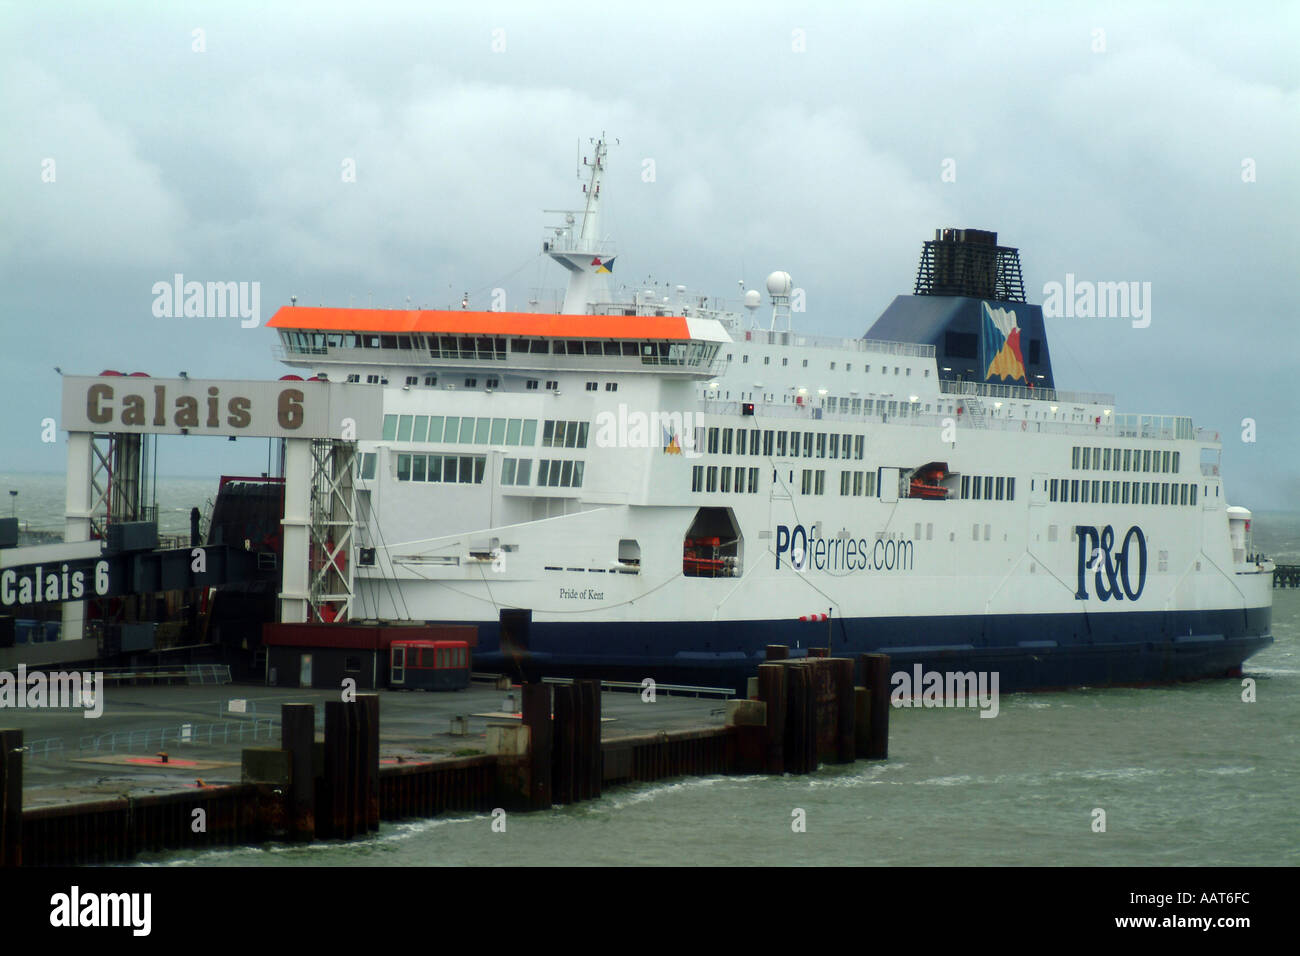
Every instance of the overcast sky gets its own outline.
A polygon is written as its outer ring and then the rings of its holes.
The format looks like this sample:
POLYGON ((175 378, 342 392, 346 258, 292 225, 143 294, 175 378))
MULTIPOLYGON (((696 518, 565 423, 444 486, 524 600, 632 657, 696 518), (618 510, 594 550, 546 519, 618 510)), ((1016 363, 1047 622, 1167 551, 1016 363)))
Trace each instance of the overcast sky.
MULTIPOLYGON (((0 351, 0 471, 65 469, 65 444, 41 445, 40 420, 60 415, 58 374, 142 370, 154 374, 267 379, 286 371, 272 359, 273 333, 229 319, 155 318, 152 286, 181 272, 187 280, 260 282, 262 324, 295 293, 303 304, 445 307, 467 290, 480 308, 496 286, 520 309, 538 286, 560 289, 563 270, 539 255, 548 210, 578 205, 577 146, 603 130, 619 140, 608 160, 606 230, 619 246, 616 279, 639 285, 648 277, 728 297, 783 268, 807 296, 796 325, 810 332, 860 336, 896 294, 911 292, 920 245, 941 225, 990 229, 1020 249, 1030 301, 1042 302, 1044 283, 1076 279, 1151 282, 1151 325, 1139 330, 1128 319, 1049 319, 1048 332, 1059 387, 1116 392, 1120 411, 1188 415, 1223 434, 1229 498, 1252 507, 1295 507, 1300 496, 1299 335, 1294 290, 1300 270, 1300 4, 1064 4, 442 3, 0 4, 0 316, 6 335, 0 351), (1242 418, 1257 421, 1257 443, 1242 442, 1242 418)), ((162 473, 211 474, 265 467, 265 442, 162 441, 162 473)))

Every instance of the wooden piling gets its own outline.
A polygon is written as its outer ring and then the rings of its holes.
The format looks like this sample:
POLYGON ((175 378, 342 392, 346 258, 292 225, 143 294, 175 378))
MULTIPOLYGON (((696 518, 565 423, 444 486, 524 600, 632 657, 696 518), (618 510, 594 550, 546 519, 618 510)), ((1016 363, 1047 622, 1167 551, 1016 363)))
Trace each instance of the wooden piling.
POLYGON ((318 794, 317 835, 338 839, 350 839, 359 833, 368 831, 368 781, 362 778, 362 725, 361 708, 356 702, 326 701, 325 708, 324 778, 322 790, 318 794))
POLYGON ((600 681, 595 679, 577 680, 574 685, 580 702, 582 750, 576 762, 576 769, 581 778, 580 799, 586 800, 600 798, 602 785, 601 758, 601 694, 600 681))
POLYGON ((867 752, 865 756, 869 759, 886 759, 888 754, 888 739, 890 687, 890 659, 888 655, 878 653, 862 655, 865 686, 870 693, 870 709, 867 752))
POLYGON ((838 658, 833 660, 837 701, 838 734, 836 760, 840 763, 850 763, 854 761, 856 752, 856 709, 854 675, 855 663, 852 659, 838 658))
POLYGON ((784 751, 786 772, 794 774, 808 773, 816 769, 818 756, 817 733, 817 713, 812 669, 806 662, 797 662, 787 665, 787 707, 784 751))
POLYGON ((281 705, 281 747, 290 753, 290 782, 286 802, 286 828, 290 842, 311 842, 315 833, 315 771, 313 760, 315 727, 314 704, 291 703, 281 705))
POLYGON ((765 650, 766 660, 771 661, 784 660, 789 658, 789 647, 786 645, 767 645, 765 650))
POLYGON ((558 804, 568 804, 574 802, 575 782, 574 760, 576 741, 576 720, 575 687, 570 684, 558 684, 553 687, 554 699, 553 782, 553 801, 558 804))
POLYGON ((764 768, 768 774, 780 774, 785 772, 784 746, 787 705, 787 668, 780 663, 759 664, 758 673, 758 698, 766 704, 766 733, 764 768))
POLYGON ((357 702, 362 720, 363 733, 361 737, 362 749, 361 769, 364 779, 364 810, 365 828, 371 831, 378 831, 380 823, 379 782, 379 761, 380 751, 379 742, 380 720, 379 695, 371 693, 357 695, 357 702))
POLYGON ((829 649, 824 647, 810 647, 808 650, 808 658, 827 658, 829 655, 829 649))
POLYGON ((553 727, 552 720, 552 686, 545 683, 523 683, 521 687, 521 707, 523 724, 529 728, 528 781, 527 801, 529 806, 536 809, 549 807, 553 802, 552 769, 553 727))
POLYGON ((23 821, 22 798, 22 784, 23 730, 0 730, 0 867, 17 866, 22 865, 22 827, 23 821))

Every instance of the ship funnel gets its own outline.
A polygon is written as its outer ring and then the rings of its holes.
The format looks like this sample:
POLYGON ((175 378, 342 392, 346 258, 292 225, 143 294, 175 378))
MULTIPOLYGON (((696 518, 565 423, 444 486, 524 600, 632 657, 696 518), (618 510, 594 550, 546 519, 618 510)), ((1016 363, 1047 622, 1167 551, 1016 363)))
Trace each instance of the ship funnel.
POLYGON ((924 243, 915 286, 915 295, 959 296, 999 301, 1026 303, 1018 249, 997 245, 997 233, 985 230, 948 228, 936 230, 935 239, 924 243))

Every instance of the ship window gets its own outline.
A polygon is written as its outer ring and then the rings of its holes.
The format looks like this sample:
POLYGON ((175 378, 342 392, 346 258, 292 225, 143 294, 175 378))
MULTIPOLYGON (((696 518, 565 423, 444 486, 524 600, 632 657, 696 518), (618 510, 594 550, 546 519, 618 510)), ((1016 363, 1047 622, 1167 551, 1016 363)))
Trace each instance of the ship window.
POLYGON ((1151 472, 1151 454, 1150 450, 1144 450, 1142 454, 1143 456, 1143 462, 1141 470, 1144 472, 1151 472))
POLYGON ((970 477, 963 474, 961 482, 961 491, 960 496, 962 500, 970 498, 970 477))
POLYGON ((504 443, 506 430, 507 420, 503 418, 492 418, 491 423, 489 442, 494 445, 499 445, 504 443))
POLYGON ((592 392, 598 390, 598 383, 593 381, 587 381, 586 384, 586 391, 592 392))
POLYGON ((474 444, 487 444, 489 440, 491 429, 491 418, 477 418, 474 439, 474 444))
POLYGON ((411 440, 412 422, 412 416, 408 415, 400 415, 397 433, 397 441, 402 442, 408 442, 411 440))
POLYGON ((1178 490, 1179 504, 1184 505, 1188 504, 1188 487, 1186 483, 1181 483, 1176 486, 1178 490))
POLYGON ((500 480, 502 485, 513 485, 515 481, 515 476, 517 464, 517 460, 513 458, 503 458, 502 463, 502 468, 500 480))
POLYGON ((1145 505, 1150 503, 1150 482, 1141 482, 1141 503, 1145 505))
POLYGON ((622 355, 625 357, 636 357, 638 353, 637 343, 635 342, 625 341, 621 343, 622 355))
MULTIPOLYGON (((787 436, 785 431, 780 431, 776 433, 776 455, 783 458, 787 453, 787 436)), ((769 431, 765 440, 765 449, 768 449, 767 453, 770 454, 770 448, 771 444, 770 437, 773 433, 769 431)))
POLYGON ((1192 485, 1190 491, 1190 505, 1197 505, 1197 494, 1198 490, 1195 485, 1192 485))
POLYGON ((989 476, 984 478, 984 496, 985 500, 993 500, 993 478, 989 476))
POLYGON ((1081 447, 1076 446, 1072 448, 1072 463, 1071 468, 1077 470, 1080 466, 1081 447))
POLYGON ((762 432, 762 454, 769 457, 773 455, 774 431, 769 429, 762 432))
POLYGON ((599 341, 589 340, 585 342, 585 354, 598 356, 603 354, 603 350, 602 343, 599 341))
POLYGON ((801 472, 801 493, 806 495, 811 493, 812 483, 812 471, 809 469, 803 469, 801 472))
POLYGON ((708 466, 706 473, 706 491, 711 493, 717 490, 717 466, 708 466))
POLYGON ((1082 462, 1081 466, 1082 470, 1088 470, 1090 467, 1090 457, 1091 449, 1087 447, 1082 448, 1082 462))
POLYGON ((525 486, 529 485, 531 481, 531 473, 532 459, 523 458, 519 460, 516 476, 515 484, 525 486))
POLYGON ((1089 489, 1089 482, 1085 480, 1080 482, 1081 486, 1081 502, 1086 503, 1090 502, 1089 489))
POLYGON ((1056 479, 1051 479, 1049 486, 1050 489, 1049 494, 1049 500, 1053 502, 1057 501, 1057 493, 1058 483, 1056 479))
POLYGON ((535 379, 527 379, 526 382, 526 390, 534 390, 538 389, 539 382, 535 379))
POLYGON ((412 481, 426 481, 426 472, 427 456, 423 455, 414 455, 412 459, 411 478, 412 481))
POLYGON ((703 484, 703 466, 696 465, 692 467, 692 484, 691 488, 692 492, 698 492, 702 490, 703 484))
POLYGON ((861 434, 854 437, 855 460, 863 460, 864 456, 864 438, 861 434))
POLYGON ((561 474, 560 485, 563 487, 572 487, 573 467, 574 462, 570 460, 564 460, 561 466, 561 474))
POLYGON ((1007 500, 1014 500, 1015 496, 1015 477, 1007 477, 1007 500))
POLYGON ((410 481, 411 461, 412 456, 409 454, 399 454, 397 462, 397 480, 402 481, 410 481))
POLYGON ((864 483, 864 473, 860 472, 853 472, 853 486, 852 495, 859 496, 863 495, 864 483))
POLYGON ((362 461, 361 466, 360 477, 364 480, 371 480, 375 478, 377 457, 377 453, 364 453, 361 457, 362 461))
POLYGON ((1171 502, 1169 500, 1170 496, 1170 487, 1169 483, 1161 483, 1161 504, 1167 505, 1171 502))
POLYGON ((1122 470, 1127 472, 1131 470, 1131 449, 1125 449, 1123 452, 1123 463, 1122 470))
POLYGON ((975 476, 972 481, 971 496, 972 500, 981 500, 981 493, 982 485, 979 477, 975 476))
POLYGON ((516 446, 520 444, 521 419, 509 419, 506 424, 505 437, 505 442, 507 445, 516 446))
MULTIPOLYGON (((722 429, 721 439, 722 437, 721 450, 721 454, 731 454, 733 445, 732 437, 732 431, 730 428, 722 429)), ((724 486, 723 491, 727 490, 724 486)))
POLYGON ((839 448, 840 434, 831 434, 829 444, 829 458, 834 459, 838 459, 839 455, 839 448))
POLYGON ((547 380, 545 383, 545 389, 552 391, 558 391, 558 380, 547 380))
POLYGON ((604 389, 608 392, 612 392, 617 391, 618 387, 618 382, 607 382, 604 389))
POLYGON ((749 358, 748 354, 743 354, 742 357, 742 364, 747 364, 749 360, 749 358))
POLYGON ((815 473, 815 488, 814 493, 818 495, 824 494, 825 490, 825 478, 826 474, 825 470, 817 470, 815 473))
POLYGON ((749 455, 759 455, 760 441, 760 431, 755 429, 750 432, 749 445, 749 455))
POLYGON ((847 496, 850 492, 850 472, 842 470, 840 473, 841 477, 840 482, 840 494, 843 496, 847 496))
POLYGON ((1077 503, 1079 500, 1079 490, 1078 486, 1080 481, 1073 479, 1070 482, 1071 502, 1077 503))
POLYGON ((531 446, 535 445, 536 435, 537 420, 524 420, 523 425, 523 432, 520 444, 524 446, 531 446))
POLYGON ((1004 486, 1004 477, 997 477, 995 485, 995 496, 996 500, 1003 500, 1004 486))
POLYGON ((809 432, 805 432, 803 438, 803 457, 810 458, 813 456, 813 433, 809 432))
POLYGON ((1102 466, 1103 470, 1109 470, 1111 466, 1111 450, 1107 448, 1103 450, 1103 464, 1102 466))
POLYGON ((707 453, 714 454, 718 453, 719 441, 719 428, 713 427, 708 429, 707 438, 707 453))
POLYGON ((1106 504, 1110 503, 1110 482, 1101 482, 1101 490, 1102 496, 1101 503, 1106 504))
POLYGON ((1174 451, 1172 458, 1172 469, 1174 473, 1180 473, 1180 452, 1174 451))
POLYGON ((825 433, 818 433, 816 436, 816 441, 817 457, 821 458, 825 458, 826 456, 827 437, 825 433))
POLYGON ((473 388, 477 387, 477 379, 473 377, 468 377, 464 380, 464 384, 466 388, 473 388))
POLYGON ((790 445, 790 453, 791 457, 799 457, 799 433, 793 431, 789 433, 790 445))
POLYGON ((397 415, 384 415, 382 438, 386 441, 392 441, 396 440, 397 428, 397 415))
POLYGON ((1171 469, 1171 453, 1165 450, 1162 454, 1162 471, 1165 473, 1169 473, 1171 469))
POLYGON ((727 494, 731 489, 731 468, 725 466, 721 468, 721 476, 720 491, 727 494))

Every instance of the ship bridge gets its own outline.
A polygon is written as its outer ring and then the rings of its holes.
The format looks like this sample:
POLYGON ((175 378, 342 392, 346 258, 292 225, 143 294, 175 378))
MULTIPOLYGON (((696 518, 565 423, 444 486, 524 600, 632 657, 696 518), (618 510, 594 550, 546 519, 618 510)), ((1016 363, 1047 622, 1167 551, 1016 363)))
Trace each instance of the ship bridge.
POLYGON ((375 310, 293 306, 279 309, 268 324, 281 336, 275 357, 287 364, 320 370, 335 366, 412 367, 483 370, 640 372, 704 378, 714 374, 720 345, 732 341, 723 324, 716 319, 668 315, 572 315, 456 310, 375 310))

